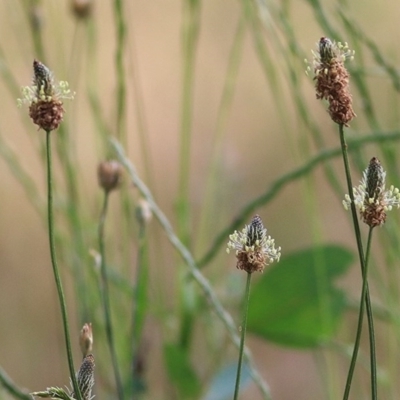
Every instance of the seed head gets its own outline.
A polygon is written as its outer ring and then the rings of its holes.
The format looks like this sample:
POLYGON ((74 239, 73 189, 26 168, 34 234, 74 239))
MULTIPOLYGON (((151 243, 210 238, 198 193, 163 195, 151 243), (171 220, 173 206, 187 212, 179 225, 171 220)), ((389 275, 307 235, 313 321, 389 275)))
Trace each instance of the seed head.
POLYGON ((261 218, 257 215, 253 217, 250 225, 246 225, 244 229, 240 232, 236 231, 231 235, 229 237, 227 252, 229 253, 231 249, 235 250, 237 261, 237 268, 250 273, 257 271, 263 272, 265 266, 268 265, 274 261, 279 261, 281 253, 281 249, 279 246, 276 250, 274 239, 267 235, 267 231, 264 227, 261 218))
POLYGON ((312 51, 313 55, 313 66, 316 95, 316 99, 323 99, 327 100, 329 104, 328 111, 333 121, 346 126, 356 116, 352 107, 352 98, 349 88, 349 74, 344 65, 345 60, 354 58, 354 51, 349 50, 347 43, 344 44, 332 42, 329 38, 322 37, 317 45, 317 51, 312 51))
POLYGON ((50 70, 41 62, 34 60, 33 65, 33 82, 32 86, 23 87, 22 92, 23 98, 18 100, 18 105, 20 106, 25 103, 29 104, 29 114, 34 123, 46 131, 52 131, 58 128, 63 119, 64 112, 62 99, 73 99, 74 95, 69 89, 67 82, 63 81, 56 83, 50 70))
POLYGON ((91 14, 93 10, 93 0, 71 0, 71 9, 74 14, 77 18, 82 19, 88 18, 91 14))
POLYGON ((84 358, 80 368, 78 372, 77 377, 78 384, 83 400, 89 400, 93 399, 91 394, 95 382, 94 377, 94 372, 95 364, 93 355, 89 354, 84 358))
POLYGON ((114 160, 109 160, 111 161, 106 161, 99 163, 97 173, 98 171, 98 181, 100 186, 107 192, 109 192, 117 188, 121 182, 122 178, 122 167, 119 162, 114 160))
MULTIPOLYGON (((392 210, 393 206, 400 208, 400 191, 392 185, 389 190, 385 190, 386 173, 381 165, 380 161, 374 156, 370 161, 369 165, 363 173, 363 177, 359 186, 353 188, 354 205, 359 209, 361 220, 371 227, 382 225, 386 222, 387 211, 392 210)), ((343 204, 347 211, 352 201, 349 195, 346 195, 343 204)))

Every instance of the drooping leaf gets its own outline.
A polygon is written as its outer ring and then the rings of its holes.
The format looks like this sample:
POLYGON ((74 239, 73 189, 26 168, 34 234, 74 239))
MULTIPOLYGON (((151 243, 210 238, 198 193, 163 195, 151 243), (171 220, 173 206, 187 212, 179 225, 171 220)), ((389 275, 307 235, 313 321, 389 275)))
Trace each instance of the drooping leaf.
POLYGON ((339 324, 345 308, 345 293, 334 286, 334 280, 347 270, 353 259, 352 252, 342 247, 331 245, 326 245, 304 250, 282 257, 281 261, 268 267, 260 279, 251 287, 248 321, 248 331, 256 334, 270 341, 287 346, 300 347, 312 347, 317 346, 331 338, 339 324))

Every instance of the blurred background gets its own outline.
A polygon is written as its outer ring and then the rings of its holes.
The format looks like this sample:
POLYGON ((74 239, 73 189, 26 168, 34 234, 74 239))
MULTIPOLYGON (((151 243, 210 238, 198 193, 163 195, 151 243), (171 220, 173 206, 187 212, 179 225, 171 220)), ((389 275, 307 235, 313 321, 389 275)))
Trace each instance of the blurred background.
MULTIPOLYGON (((273 183, 306 164, 324 150, 339 148, 338 126, 331 121, 324 103, 315 99, 312 77, 306 75, 305 57, 312 63, 311 51, 322 36, 348 43, 356 52, 354 61, 348 63, 356 118, 346 130, 349 141, 372 138, 358 147, 352 160, 353 180, 357 184, 371 156, 378 156, 388 171, 388 182, 399 185, 398 146, 400 77, 398 35, 400 8, 397 2, 288 0, 81 1, 0 0, 0 175, 0 365, 19 387, 32 391, 69 384, 60 313, 49 256, 46 217, 45 133, 30 122, 27 107, 16 108, 21 86, 31 84, 33 59, 39 59, 53 71, 56 80, 67 80, 75 94, 74 101, 63 101, 66 112, 62 128, 52 134, 55 170, 55 209, 58 251, 67 298, 76 368, 80 358, 78 335, 84 322, 93 322, 96 363, 96 398, 115 399, 115 387, 104 330, 96 263, 98 253, 97 230, 102 198, 96 174, 98 162, 116 157, 108 138, 118 139, 182 242, 188 247, 224 306, 238 322, 246 275, 235 268, 235 257, 225 253, 227 239, 215 241, 226 228, 241 229, 257 212, 284 255, 320 244, 336 244, 356 253, 350 214, 343 210, 341 200, 347 192, 340 154, 325 160, 274 189, 273 183)), ((120 191, 111 194, 106 229, 107 257, 111 283, 113 319, 124 383, 130 388, 132 360, 129 337, 137 287, 145 288, 137 352, 136 389, 126 389, 127 398, 160 399, 207 398, 207 390, 218 370, 236 361, 237 350, 196 284, 188 278, 186 266, 155 219, 142 226, 136 215, 142 197, 126 173, 120 191), (165 345, 180 342, 201 390, 185 392, 173 377, 173 366, 166 366, 165 345)), ((356 260, 334 285, 346 293, 347 304, 333 334, 326 343, 305 348, 286 346, 250 333, 247 340, 257 367, 276 400, 338 399, 342 394, 355 332, 357 302, 362 284, 356 260)), ((399 399, 397 377, 399 340, 398 297, 398 217, 394 211, 384 228, 376 231, 370 286, 377 313, 379 380, 384 399, 399 399)), ((355 379, 354 398, 364 398, 368 390, 368 348, 366 340, 355 379)), ((257 386, 247 380, 243 398, 263 399, 257 386)), ((5 391, 0 393, 0 398, 11 398, 5 391)))

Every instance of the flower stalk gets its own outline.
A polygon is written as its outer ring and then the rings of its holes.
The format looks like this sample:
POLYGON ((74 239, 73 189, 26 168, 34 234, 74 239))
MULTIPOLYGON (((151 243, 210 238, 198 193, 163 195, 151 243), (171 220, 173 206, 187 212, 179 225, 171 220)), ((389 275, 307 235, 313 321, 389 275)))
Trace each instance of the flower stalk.
POLYGON ((281 247, 275 248, 275 240, 268 236, 266 230, 260 217, 256 214, 253 218, 250 224, 246 226, 240 233, 236 231, 230 235, 227 250, 228 254, 232 248, 235 252, 237 260, 237 268, 247 272, 247 277, 245 293, 243 322, 242 321, 238 363, 234 395, 234 400, 237 400, 239 395, 244 346, 247 324, 250 290, 251 277, 252 273, 256 271, 263 272, 265 267, 274 261, 279 261, 281 253, 281 247))
POLYGON ((247 327, 247 322, 249 302, 250 292, 250 286, 252 273, 247 271, 247 276, 245 293, 244 298, 244 306, 243 321, 241 327, 241 337, 240 341, 239 354, 235 386, 234 396, 234 400, 237 400, 239 395, 241 375, 242 370, 243 352, 244 346, 247 327))
POLYGON ((54 228, 53 205, 52 172, 51 136, 51 131, 46 131, 46 146, 47 168, 47 179, 48 201, 48 226, 49 238, 51 261, 58 294, 61 311, 65 341, 69 370, 73 388, 76 395, 76 400, 82 400, 82 399, 75 373, 69 331, 69 326, 66 305, 63 289, 58 267, 55 246, 54 228))
POLYGON ((124 396, 122 380, 118 364, 113 327, 112 327, 110 299, 105 254, 104 229, 108 206, 109 195, 112 190, 116 189, 120 182, 122 170, 120 164, 115 161, 107 161, 99 164, 98 173, 99 184, 104 190, 104 194, 102 210, 100 216, 98 230, 98 236, 99 248, 101 259, 100 267, 101 281, 101 290, 105 323, 106 335, 112 363, 116 385, 117 392, 119 400, 123 400, 124 396))

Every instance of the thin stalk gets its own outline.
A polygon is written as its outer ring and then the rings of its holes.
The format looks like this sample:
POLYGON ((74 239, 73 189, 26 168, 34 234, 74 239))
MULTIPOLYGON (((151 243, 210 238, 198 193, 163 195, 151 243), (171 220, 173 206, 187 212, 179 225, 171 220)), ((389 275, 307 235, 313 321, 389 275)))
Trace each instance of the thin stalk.
POLYGON ((0 367, 0 386, 3 386, 4 389, 15 398, 17 399, 26 400, 32 400, 32 396, 30 394, 26 393, 19 388, 11 379, 4 370, 0 367))
POLYGON ((146 221, 142 218, 138 218, 139 226, 137 264, 136 277, 133 295, 132 314, 131 340, 132 346, 132 394, 137 396, 138 390, 138 384, 142 378, 137 368, 140 360, 140 344, 144 321, 147 309, 147 303, 148 271, 146 267, 147 256, 146 247, 146 221))
POLYGON ((124 65, 124 53, 126 34, 126 26, 124 18, 123 1, 121 0, 114 0, 114 7, 115 25, 117 30, 116 34, 117 38, 116 43, 115 62, 117 83, 116 106, 116 110, 117 114, 116 119, 116 137, 121 140, 124 131, 124 139, 126 142, 126 134, 123 128, 124 128, 126 112, 126 79, 124 65))
MULTIPOLYGON (((178 232, 183 242, 186 246, 191 247, 191 220, 190 197, 190 172, 192 129, 194 94, 195 68, 195 61, 199 34, 200 18, 200 10, 201 0, 183 0, 182 43, 182 78, 180 136, 178 192, 177 205, 177 212, 178 232)), ((184 349, 188 349, 190 345, 193 332, 194 316, 195 312, 194 308, 197 301, 195 299, 196 294, 191 283, 186 282, 186 274, 182 269, 178 275, 179 279, 180 315, 180 324, 179 343, 184 349), (194 301, 188 301, 191 297, 194 301)))
MULTIPOLYGON (((305 163, 289 172, 282 175, 269 185, 262 194, 251 200, 238 211, 230 224, 223 229, 216 236, 208 251, 197 263, 198 267, 201 268, 208 264, 216 255, 221 247, 226 241, 226 237, 233 231, 243 225, 248 218, 252 216, 257 209, 263 207, 277 197, 283 189, 293 182, 306 176, 323 163, 327 161, 343 154, 342 148, 340 147, 321 151, 305 163)), ((350 143, 351 147, 348 151, 354 152, 369 143, 380 143, 386 141, 392 141, 400 139, 400 130, 399 132, 376 134, 366 135, 357 139, 352 139, 350 143)))
MULTIPOLYGON (((357 330, 356 338, 352 356, 348 374, 346 384, 345 392, 342 400, 347 400, 350 392, 352 380, 356 363, 360 342, 363 322, 364 312, 365 298, 367 287, 368 278, 367 280, 369 259, 372 237, 373 227, 370 227, 368 237, 368 239, 365 257, 365 269, 363 279, 363 283, 361 296, 359 308, 359 312, 357 330)), ((372 387, 372 393, 374 393, 374 387, 372 387)), ((374 382, 373 378, 370 383, 374 382)), ((371 366, 371 374, 372 372, 372 364, 371 366)), ((376 380, 376 374, 375 376, 375 382, 376 380)), ((372 362, 372 356, 371 359, 372 362)))
POLYGON ((98 232, 99 248, 101 259, 100 272, 101 270, 101 286, 103 305, 105 322, 105 326, 108 345, 110 351, 117 390, 119 400, 123 400, 123 387, 121 377, 118 366, 114 337, 111 320, 111 312, 109 290, 106 266, 105 255, 104 232, 104 228, 108 205, 109 192, 105 190, 103 205, 100 217, 98 232))
POLYGON ((52 183, 52 167, 51 144, 51 131, 46 131, 46 145, 47 167, 47 178, 48 200, 48 226, 51 261, 59 299, 62 317, 66 348, 70 375, 73 387, 77 400, 82 400, 81 395, 77 381, 74 367, 70 340, 69 331, 69 326, 66 307, 66 304, 61 281, 58 268, 55 247, 54 227, 53 206, 52 183))
POLYGON ((239 355, 237 371, 236 379, 234 396, 234 400, 238 400, 239 392, 241 375, 243 356, 243 352, 246 332, 247 324, 248 311, 249 299, 250 289, 251 277, 251 273, 247 272, 247 276, 245 293, 244 304, 244 311, 243 320, 241 328, 241 335, 239 351, 239 355))
MULTIPOLYGON (((187 266, 188 272, 199 286, 207 303, 213 310, 226 329, 230 338, 238 349, 240 346, 240 338, 237 333, 237 329, 230 314, 226 311, 209 282, 199 270, 192 254, 179 238, 173 229, 170 222, 155 201, 153 196, 148 188, 140 178, 135 167, 127 157, 121 144, 114 139, 111 139, 111 143, 119 160, 126 168, 131 181, 148 203, 151 210, 155 218, 160 224, 168 239, 171 244, 181 257, 187 266)), ((244 355, 246 360, 250 375, 262 394, 263 400, 271 400, 271 394, 268 386, 256 368, 253 361, 249 350, 244 346, 244 355)))
MULTIPOLYGON (((340 123, 339 128, 340 139, 344 165, 345 169, 346 179, 348 187, 348 192, 352 203, 350 204, 358 251, 362 276, 364 282, 366 267, 361 236, 357 213, 354 201, 353 187, 351 179, 350 169, 347 152, 347 146, 344 134, 344 125, 340 123)), ((370 347, 371 371, 372 399, 377 400, 376 373, 375 337, 371 302, 369 292, 368 282, 365 282, 366 287, 365 292, 366 312, 367 312, 369 336, 370 347)))

